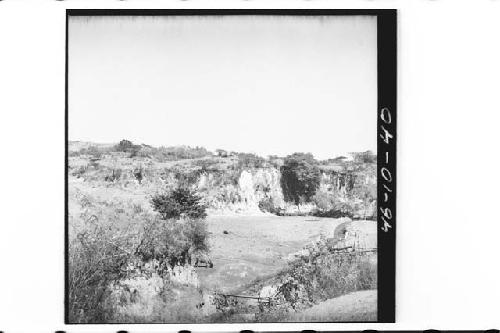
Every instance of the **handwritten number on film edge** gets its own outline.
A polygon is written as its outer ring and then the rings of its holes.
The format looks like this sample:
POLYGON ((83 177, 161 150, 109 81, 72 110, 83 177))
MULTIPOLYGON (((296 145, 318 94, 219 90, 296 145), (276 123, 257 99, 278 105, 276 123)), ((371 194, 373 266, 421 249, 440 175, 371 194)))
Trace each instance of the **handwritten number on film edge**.
MULTIPOLYGON (((392 182, 392 176, 391 171, 385 166, 380 169, 380 175, 383 179, 385 183, 383 185, 385 191, 384 194, 384 202, 386 203, 389 201, 391 193, 393 192, 390 186, 392 182)), ((383 222, 383 226, 381 228, 384 232, 388 232, 391 227, 393 226, 389 223, 392 219, 392 212, 390 208, 386 208, 380 207, 380 211, 381 213, 380 217, 383 222)), ((380 127, 381 130, 380 137, 385 144, 388 145, 390 144, 390 140, 393 139, 393 135, 382 124, 380 127)), ((392 121, 391 112, 387 107, 381 108, 380 118, 386 125, 390 125, 392 121)), ((389 155, 389 151, 385 151, 385 163, 388 164, 390 159, 389 155)))

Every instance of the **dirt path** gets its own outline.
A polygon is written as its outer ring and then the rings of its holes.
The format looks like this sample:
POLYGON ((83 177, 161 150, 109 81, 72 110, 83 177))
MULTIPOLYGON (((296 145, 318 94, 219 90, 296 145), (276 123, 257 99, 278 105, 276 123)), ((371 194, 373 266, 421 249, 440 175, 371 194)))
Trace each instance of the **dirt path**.
POLYGON ((366 290, 364 291, 358 291, 325 301, 294 315, 290 317, 290 321, 321 322, 356 321, 377 321, 377 290, 366 290))

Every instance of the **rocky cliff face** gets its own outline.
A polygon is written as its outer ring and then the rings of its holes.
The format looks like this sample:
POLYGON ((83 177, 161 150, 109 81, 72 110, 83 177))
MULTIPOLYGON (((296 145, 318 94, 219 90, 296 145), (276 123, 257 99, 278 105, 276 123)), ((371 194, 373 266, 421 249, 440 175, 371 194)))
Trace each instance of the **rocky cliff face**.
MULTIPOLYGON (((318 206, 314 203, 302 204, 298 206, 292 203, 285 202, 280 182, 281 174, 277 168, 261 168, 250 170, 243 170, 235 182, 231 183, 218 183, 217 177, 209 172, 201 175, 196 185, 199 192, 203 194, 214 213, 249 213, 262 214, 261 203, 266 200, 285 213, 289 214, 310 212, 318 206)), ((333 171, 321 171, 321 183, 316 193, 322 193, 339 202, 357 202, 362 208, 371 212, 375 206, 373 202, 364 202, 362 195, 365 191, 376 191, 376 177, 374 172, 348 172, 344 173, 333 171)))
POLYGON ((211 209, 215 212, 224 213, 232 212, 237 213, 262 213, 259 207, 259 202, 264 198, 272 198, 280 203, 284 203, 283 196, 280 184, 280 172, 275 168, 261 168, 252 170, 243 170, 232 182, 224 180, 224 176, 221 177, 219 173, 213 173, 209 172, 201 174, 196 185, 197 190, 204 196, 211 209))
POLYGON ((375 164, 371 163, 320 167, 321 171, 320 185, 312 202, 298 206, 285 201, 281 185, 281 174, 279 168, 268 163, 261 167, 246 168, 238 166, 238 160, 216 158, 184 161, 168 164, 156 163, 150 160, 126 158, 114 155, 107 155, 99 160, 81 157, 71 159, 69 174, 84 181, 94 183, 105 183, 107 187, 120 187, 130 189, 141 188, 141 192, 151 193, 170 189, 181 183, 188 184, 202 196, 213 213, 218 214, 240 213, 251 214, 261 214, 266 211, 275 213, 280 212, 291 215, 306 214, 316 209, 325 211, 348 205, 351 210, 359 211, 361 216, 373 216, 376 203, 376 177, 375 164))

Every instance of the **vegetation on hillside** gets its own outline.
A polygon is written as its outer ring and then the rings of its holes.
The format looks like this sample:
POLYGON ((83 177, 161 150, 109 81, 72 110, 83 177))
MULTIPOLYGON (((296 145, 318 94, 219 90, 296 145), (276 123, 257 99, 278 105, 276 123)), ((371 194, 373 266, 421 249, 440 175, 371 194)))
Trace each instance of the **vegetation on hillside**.
POLYGON ((114 292, 112 287, 127 277, 129 266, 143 266, 155 259, 161 269, 185 264, 191 260, 191 256, 201 252, 208 252, 208 231, 204 219, 206 215, 205 208, 194 193, 184 189, 178 188, 169 193, 156 195, 151 200, 153 208, 158 214, 152 214, 138 205, 96 200, 84 195, 79 200, 81 212, 77 218, 70 218, 71 236, 69 242, 68 273, 69 321, 75 323, 94 323, 112 321, 117 315, 116 304, 108 301, 114 292))
POLYGON ((249 204, 247 195, 243 195, 241 191, 240 177, 244 171, 256 175, 262 171, 269 174, 253 181, 256 201, 252 203, 262 211, 278 215, 313 215, 323 217, 348 217, 362 219, 371 219, 375 217, 376 191, 376 155, 369 151, 350 154, 350 158, 342 156, 336 158, 318 161, 309 153, 296 153, 282 158, 274 155, 264 158, 254 154, 231 152, 219 149, 214 154, 201 147, 161 147, 157 148, 143 144, 138 145, 128 140, 121 140, 117 145, 103 145, 89 144, 70 153, 70 175, 89 181, 96 182, 103 180, 110 186, 121 186, 126 187, 139 185, 154 191, 158 188, 172 189, 181 186, 187 190, 195 190, 209 208, 216 209, 237 204, 249 204), (270 184, 270 173, 277 171, 280 180, 270 184))

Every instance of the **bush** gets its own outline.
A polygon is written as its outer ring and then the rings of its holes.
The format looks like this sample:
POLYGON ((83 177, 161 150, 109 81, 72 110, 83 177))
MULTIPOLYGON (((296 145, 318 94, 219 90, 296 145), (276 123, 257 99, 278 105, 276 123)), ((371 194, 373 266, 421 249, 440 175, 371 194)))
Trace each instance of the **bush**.
POLYGON ((206 206, 201 203, 201 198, 193 191, 185 187, 179 187, 167 194, 160 194, 156 195, 150 200, 154 210, 160 214, 161 218, 165 220, 170 219, 177 219, 183 217, 194 219, 202 219, 206 217, 206 206))
POLYGON ((115 144, 114 150, 118 152, 129 152, 134 146, 132 142, 128 140, 122 139, 116 146, 115 144))
POLYGON ((117 222, 123 222, 123 215, 113 208, 109 209, 102 209, 95 206, 88 198, 84 197, 85 201, 81 203, 85 209, 81 216, 83 223, 75 232, 75 236, 70 240, 68 255, 68 281, 69 287, 68 291, 69 303, 69 321, 73 323, 97 323, 105 321, 109 314, 105 307, 104 302, 109 294, 108 286, 121 278, 123 273, 122 269, 133 255, 136 239, 134 233, 122 228, 117 222))
POLYGON ((334 208, 336 201, 334 195, 324 191, 319 191, 313 196, 313 201, 319 210, 325 212, 323 211, 328 211, 334 208))
POLYGON ((312 212, 312 215, 319 217, 324 217, 337 218, 346 217, 353 218, 355 211, 355 206, 351 204, 347 203, 334 203, 333 207, 331 209, 325 210, 317 209, 312 212))
POLYGON ((167 263, 171 266, 178 264, 184 264, 190 261, 192 255, 202 252, 208 252, 209 248, 208 241, 208 233, 206 221, 198 219, 165 220, 157 218, 149 221, 144 227, 143 236, 137 249, 136 254, 145 262, 153 259, 167 263))
POLYGON ((275 202, 272 197, 265 197, 259 201, 258 205, 259 209, 263 212, 268 212, 273 214, 278 215, 281 213, 281 208, 275 202))
POLYGON ((200 158, 213 155, 203 147, 177 146, 171 147, 163 147, 163 146, 155 150, 155 155, 159 161, 165 161, 185 159, 191 159, 200 158))
POLYGON ((262 168, 265 164, 265 159, 261 157, 254 154, 248 153, 239 153, 238 156, 238 169, 243 169, 262 168))
POLYGON ((217 156, 221 157, 225 157, 224 158, 229 156, 229 154, 226 150, 220 149, 216 149, 217 156))
POLYGON ((134 291, 132 294, 129 288, 123 288, 123 285, 118 287, 108 299, 107 304, 108 311, 113 314, 109 319, 109 323, 156 323, 160 324, 171 323, 197 323, 202 322, 204 316, 202 309, 199 308, 199 304, 203 302, 203 297, 199 290, 191 286, 180 285, 167 280, 162 280, 157 278, 135 279, 132 284, 134 291), (150 292, 153 290, 159 290, 155 292, 150 292))

